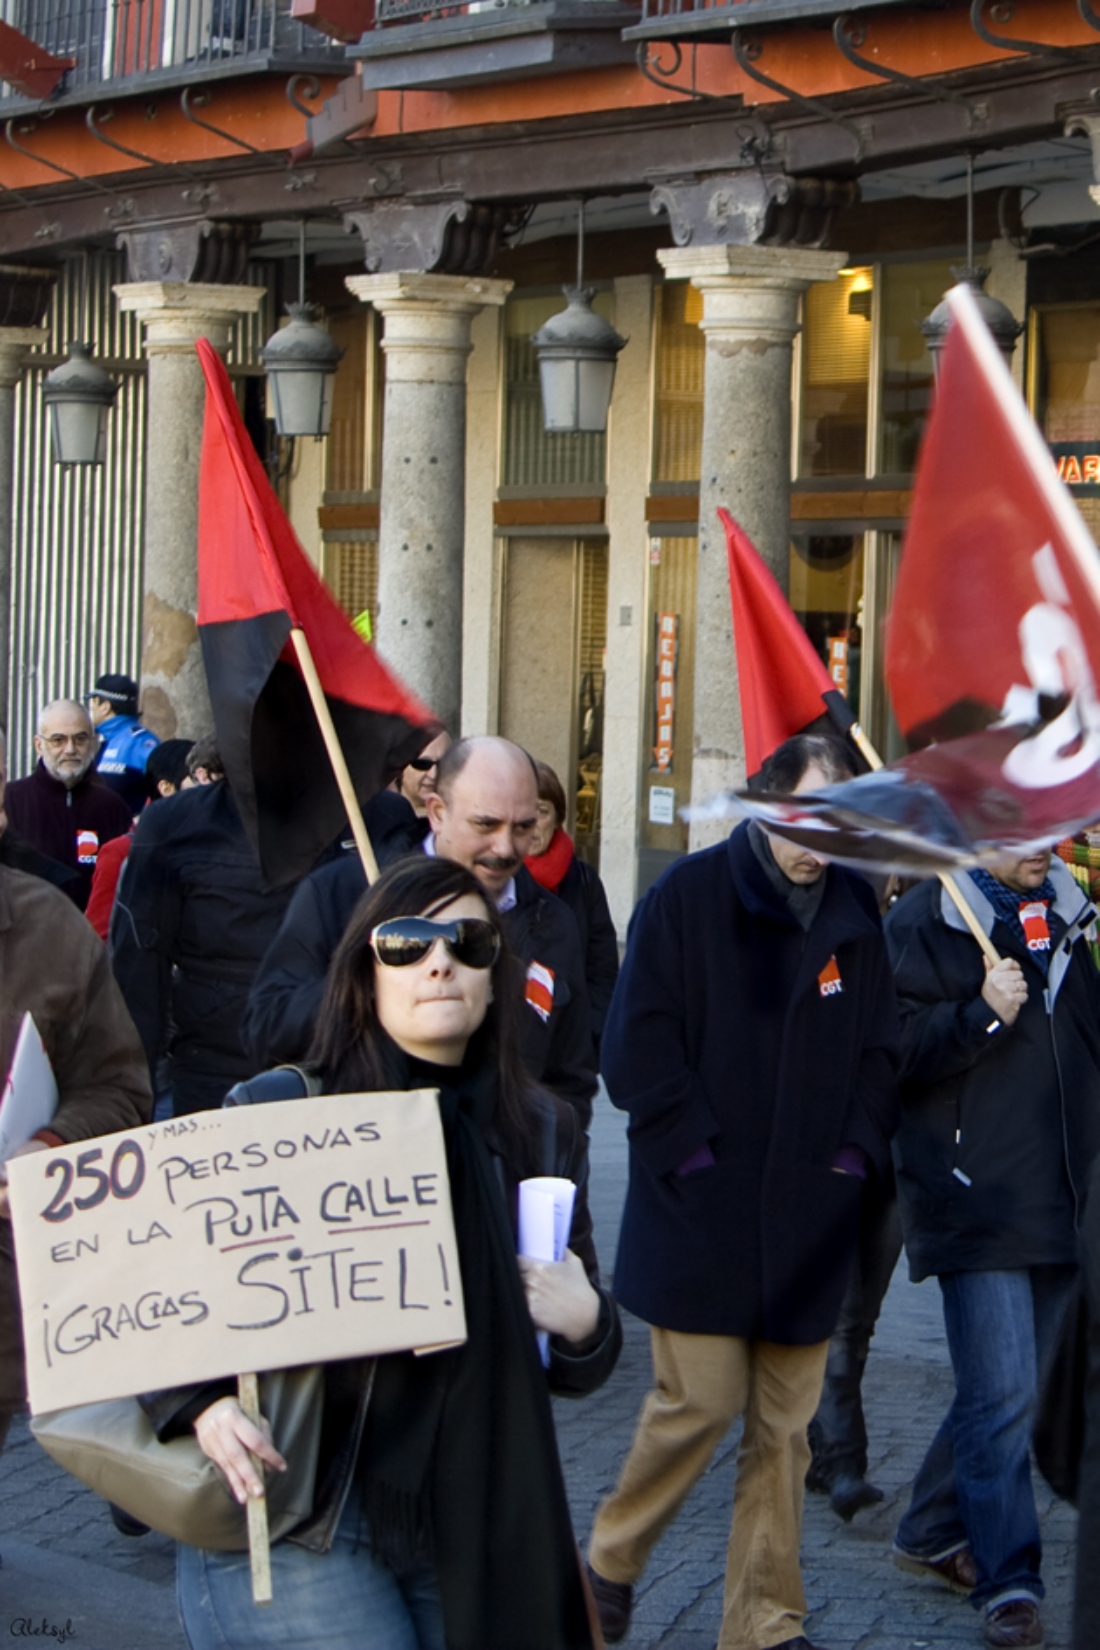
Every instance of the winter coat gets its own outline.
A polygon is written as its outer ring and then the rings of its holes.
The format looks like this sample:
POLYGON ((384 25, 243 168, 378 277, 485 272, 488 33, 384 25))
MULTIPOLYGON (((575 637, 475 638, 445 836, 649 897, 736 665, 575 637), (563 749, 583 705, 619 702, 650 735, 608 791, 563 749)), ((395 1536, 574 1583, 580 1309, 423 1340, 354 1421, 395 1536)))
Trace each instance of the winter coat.
MULTIPOLYGON (((571 1108, 545 1093, 531 1096, 545 1111, 543 1174, 571 1179, 577 1187, 569 1245, 582 1259, 591 1283, 600 1291, 600 1318, 591 1342, 578 1349, 557 1335, 549 1337, 550 1359, 547 1376, 552 1393, 580 1398, 604 1384, 615 1367, 623 1339, 615 1300, 601 1287, 587 1196, 588 1174, 587 1141, 571 1108)), ((345 1359, 325 1365, 325 1408, 317 1476, 317 1490, 312 1516, 287 1539, 317 1552, 328 1552, 353 1480, 369 1404, 375 1359, 345 1359)), ((236 1382, 218 1382, 149 1394, 141 1400, 163 1442, 189 1429, 195 1418, 218 1397, 236 1393, 236 1382)), ((306 1087, 299 1074, 280 1069, 242 1085, 236 1096, 239 1104, 303 1097, 306 1087)), ((519 1175, 499 1145, 490 1142, 514 1226, 517 1220, 519 1175)))
MULTIPOLYGON (((137 1127, 151 1118, 152 1097, 140 1040, 110 970, 106 950, 70 900, 44 880, 0 865, 0 1087, 9 1070, 23 1014, 30 1010, 49 1056, 59 1090, 59 1105, 49 1129, 64 1143, 137 1127)), ((10 1223, 0 1218, 0 1413, 19 1407, 25 1399, 21 1324, 10 1223)))
POLYGON ((51 776, 40 759, 30 776, 7 784, 4 806, 12 825, 22 839, 43 854, 74 871, 76 879, 67 891, 82 911, 86 908, 100 845, 129 832, 133 823, 133 810, 91 770, 71 789, 51 776))
POLYGON ((97 730, 102 740, 96 760, 96 770, 107 785, 124 799, 134 815, 141 810, 149 794, 145 775, 148 757, 160 742, 157 736, 144 727, 135 715, 117 715, 100 722, 97 730))
POLYGON ((830 1337, 839 1311, 858 1229, 861 1181, 832 1168, 841 1146, 859 1146, 877 1172, 885 1171, 897 1115, 897 1017, 875 898, 865 880, 835 866, 826 869, 823 897, 808 933, 803 931, 757 859, 743 825, 724 843, 679 860, 650 891, 634 915, 603 1041, 603 1071, 613 1103, 629 1112, 630 1175, 615 1277, 616 1299, 651 1324, 682 1332, 736 1336, 788 1344, 813 1344, 830 1337), (676 1172, 707 1144, 716 1162, 693 1173, 676 1172))
POLYGON ((580 936, 594 1040, 598 1051, 619 968, 619 954, 617 934, 601 879, 594 868, 574 855, 570 865, 556 891, 557 896, 572 912, 580 936))
POLYGON ((939 882, 929 881, 906 895, 890 913, 885 926, 902 1016, 902 1119, 893 1149, 912 1279, 954 1271, 1001 1270, 1076 1260, 1076 1222, 1092 1160, 1100 1148, 1100 981, 1082 932, 1095 917, 1094 908, 1066 868, 1055 858, 1049 873, 1058 897, 1050 914, 1051 950, 1048 974, 1028 950, 1020 924, 995 920, 993 907, 968 876, 958 878, 967 898, 1000 955, 1019 960, 1029 986, 1028 998, 1012 1027, 1002 1024, 980 994, 985 977, 983 954, 939 882))
POLYGON ((226 782, 194 787, 159 802, 141 816, 118 888, 110 929, 111 957, 115 972, 142 1039, 152 1073, 166 1044, 176 1114, 217 1107, 230 1087, 257 1070, 241 1039, 241 1025, 251 981, 287 910, 294 889, 272 889, 265 880, 226 782))
MULTIPOLYGON (((306 879, 296 891, 280 930, 256 974, 245 1017, 244 1034, 255 1068, 306 1057, 323 996, 325 977, 334 952, 367 885, 358 855, 350 854, 306 879)), ((539 964, 553 974, 553 1000, 547 1019, 528 1002, 523 1011, 521 1052, 530 1078, 572 1104, 587 1129, 596 1085, 593 1042, 580 941, 572 915, 560 900, 538 888, 530 874, 521 868, 515 878, 517 905, 500 916, 509 945, 527 969, 539 964)))

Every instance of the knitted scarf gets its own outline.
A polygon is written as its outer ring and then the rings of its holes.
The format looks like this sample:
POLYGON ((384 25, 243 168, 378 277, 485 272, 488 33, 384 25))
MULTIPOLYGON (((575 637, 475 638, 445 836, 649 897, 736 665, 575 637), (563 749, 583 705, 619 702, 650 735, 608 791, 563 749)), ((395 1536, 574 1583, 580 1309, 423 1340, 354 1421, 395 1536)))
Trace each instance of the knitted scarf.
POLYGON ((557 828, 546 851, 542 855, 528 857, 525 861, 526 867, 539 885, 551 893, 556 893, 572 862, 574 854, 573 841, 563 829, 557 828))
MULTIPOLYGON (((1050 879, 1046 877, 1040 886, 1024 895, 1009 888, 984 869, 972 869, 970 874, 976 885, 992 904, 996 918, 1019 937, 1024 934, 1020 914, 1021 904, 1030 901, 1048 901, 1047 915, 1051 930, 1051 953, 1054 948, 1055 936, 1062 926, 1054 914, 1053 909, 1057 894, 1050 879)), ((1038 967, 1046 969, 1050 953, 1031 953, 1038 967)))
POLYGON ((515 1242, 502 1188, 486 1141, 496 1104, 496 1073, 477 1057, 474 1040, 462 1068, 442 1068, 411 1060, 386 1039, 387 1084, 393 1088, 439 1087, 469 1337, 463 1347, 419 1358, 403 1353, 380 1358, 358 1467, 373 1548, 401 1569, 417 1554, 432 1556, 439 1576, 447 1650, 591 1650, 591 1638, 546 1383, 516 1262, 515 1242))

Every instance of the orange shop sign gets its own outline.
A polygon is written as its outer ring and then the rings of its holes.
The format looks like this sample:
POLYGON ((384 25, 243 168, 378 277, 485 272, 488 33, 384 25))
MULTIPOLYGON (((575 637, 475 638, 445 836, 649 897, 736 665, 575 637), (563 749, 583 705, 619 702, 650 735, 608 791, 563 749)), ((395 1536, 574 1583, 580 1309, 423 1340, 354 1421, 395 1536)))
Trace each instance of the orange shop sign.
POLYGON ((671 772, 673 764, 676 688, 678 662, 678 642, 679 616, 672 613, 656 613, 655 618, 656 635, 655 658, 654 766, 658 772, 671 772))

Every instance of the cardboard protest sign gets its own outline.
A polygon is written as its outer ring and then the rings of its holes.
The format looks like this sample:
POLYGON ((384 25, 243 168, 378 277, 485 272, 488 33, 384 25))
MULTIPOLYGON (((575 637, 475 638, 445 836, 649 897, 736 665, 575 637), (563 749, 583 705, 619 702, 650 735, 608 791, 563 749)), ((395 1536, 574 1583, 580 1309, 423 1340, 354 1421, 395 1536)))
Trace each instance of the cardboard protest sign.
POLYGON ((11 1160, 9 1167, 13 1226, 21 1290, 29 1395, 33 1414, 253 1370, 451 1343, 465 1339, 464 1309, 442 1133, 434 1090, 393 1094, 345 1095, 206 1112, 11 1160))

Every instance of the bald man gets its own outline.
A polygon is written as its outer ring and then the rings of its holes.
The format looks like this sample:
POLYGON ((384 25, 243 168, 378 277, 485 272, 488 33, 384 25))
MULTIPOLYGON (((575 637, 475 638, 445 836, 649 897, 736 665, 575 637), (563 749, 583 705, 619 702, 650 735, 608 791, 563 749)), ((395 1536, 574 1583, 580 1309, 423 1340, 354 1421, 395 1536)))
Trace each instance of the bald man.
MULTIPOLYGON (((402 838, 386 840, 380 857, 385 865, 409 852, 425 852, 454 860, 471 870, 501 914, 507 938, 525 971, 522 1053, 530 1076, 573 1105, 587 1128, 596 1086, 595 1061, 580 939, 573 916, 560 900, 540 888, 523 865, 536 826, 538 797, 535 767, 527 753, 507 739, 485 737, 460 740, 441 755, 425 818, 411 822, 402 838)), ((243 1032, 258 1068, 305 1057, 319 1010, 327 967, 367 882, 358 855, 351 855, 311 875, 297 890, 280 930, 254 981, 243 1032)))
POLYGON ((100 847, 106 842, 129 832, 134 820, 128 804, 101 780, 94 770, 97 740, 87 710, 75 701, 62 699, 47 704, 40 714, 34 747, 39 760, 30 776, 7 784, 6 811, 11 827, 23 841, 76 874, 64 889, 83 912, 86 907, 100 847))

